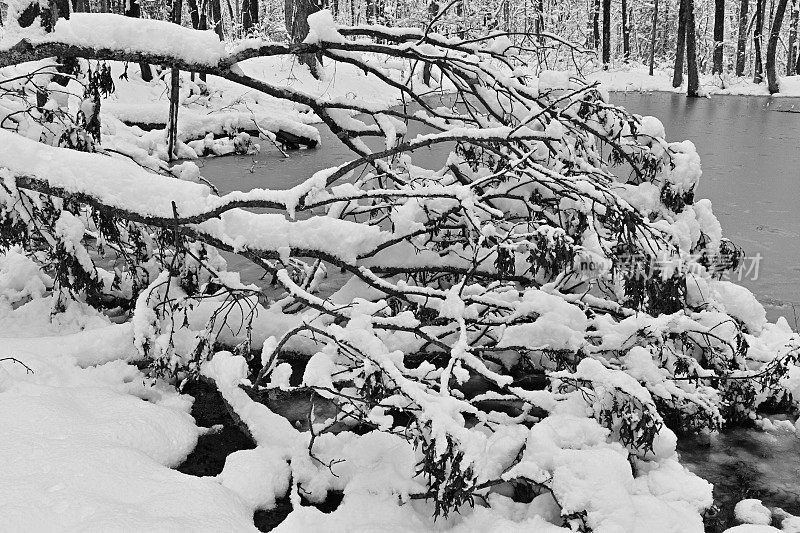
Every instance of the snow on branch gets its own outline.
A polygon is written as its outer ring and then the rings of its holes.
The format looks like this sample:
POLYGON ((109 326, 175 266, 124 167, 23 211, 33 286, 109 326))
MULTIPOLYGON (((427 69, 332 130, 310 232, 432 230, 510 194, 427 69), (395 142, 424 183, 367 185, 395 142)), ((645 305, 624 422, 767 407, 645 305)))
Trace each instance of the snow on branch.
MULTIPOLYGON (((621 500, 646 500, 671 517, 673 507, 661 491, 646 489, 660 467, 677 469, 689 488, 693 478, 676 464, 674 432, 715 429, 755 417, 764 402, 792 402, 800 342, 785 322, 770 324, 751 292, 721 278, 742 256, 724 237, 708 201, 694 199, 701 163, 692 142, 667 142, 661 122, 609 104, 596 86, 567 78, 553 88, 511 68, 519 60, 496 42, 447 38, 428 32, 377 27, 337 28, 324 13, 311 20, 312 38, 300 45, 248 40, 228 53, 211 33, 109 15, 76 14, 46 35, 7 35, 0 49, 0 67, 56 56, 150 62, 217 76, 313 111, 354 156, 329 169, 313 169, 290 190, 253 189, 218 195, 208 186, 149 171, 121 157, 54 147, 0 128, 0 246, 24 248, 48 276, 57 311, 74 299, 98 309, 122 309, 131 316, 134 346, 155 372, 180 384, 204 376, 215 380, 226 401, 271 462, 284 466, 285 486, 319 502, 329 490, 343 490, 357 472, 359 446, 380 441, 379 450, 404 449, 403 477, 388 488, 361 479, 367 489, 408 498, 433 499, 431 514, 445 518, 503 482, 551 499, 557 526, 627 530, 637 514, 598 496, 609 486, 621 500), (321 97, 246 75, 237 62, 260 56, 310 53, 355 66, 405 98, 404 107, 321 97), (248 259, 272 284, 257 286, 228 270, 220 250, 248 259), (266 406, 275 390, 311 398, 306 412, 282 415, 266 406), (451 106, 432 101, 415 70, 420 62, 436 70, 439 87, 451 92, 451 106), (431 169, 418 165, 418 153, 432 146, 447 148, 431 169), (375 57, 410 66, 399 75, 388 75, 375 57), (410 122, 424 126, 425 133, 406 139, 410 122), (382 137, 383 147, 370 149, 368 138, 382 137)), ((711 500, 705 485, 698 496, 688 488, 670 496, 696 516, 711 500)))

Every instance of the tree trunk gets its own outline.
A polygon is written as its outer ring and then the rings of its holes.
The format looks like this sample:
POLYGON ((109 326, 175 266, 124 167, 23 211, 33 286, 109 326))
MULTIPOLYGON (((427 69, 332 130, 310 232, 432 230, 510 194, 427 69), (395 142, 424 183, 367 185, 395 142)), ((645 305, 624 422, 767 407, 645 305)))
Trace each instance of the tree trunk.
POLYGON ((798 55, 797 61, 795 65, 795 73, 798 75, 800 75, 800 52, 798 55))
POLYGON ((220 41, 224 41, 224 30, 222 20, 221 0, 206 0, 209 1, 211 20, 214 26, 214 30, 220 38, 220 41))
POLYGON ((108 0, 99 0, 99 10, 101 13, 105 13, 109 12, 109 7, 108 0))
POLYGON ((655 49, 657 28, 658 12, 658 0, 654 0, 653 17, 651 31, 650 47, 649 64, 649 75, 653 77, 654 71, 654 67, 655 49))
POLYGON ((73 0, 72 4, 73 12, 87 12, 89 11, 87 3, 87 0, 73 0))
POLYGON ((544 42, 544 36, 541 34, 545 31, 544 10, 544 0, 538 0, 537 5, 537 9, 535 25, 535 31, 538 36, 538 42, 543 45, 544 42))
POLYGON ((678 26, 677 35, 676 52, 672 86, 676 88, 681 86, 683 82, 683 73, 686 38, 686 4, 687 0, 679 0, 678 26))
POLYGON ((768 84, 768 89, 771 95, 779 92, 779 85, 776 70, 776 55, 778 42, 787 4, 787 0, 779 0, 775 10, 768 43, 766 55, 766 68, 768 84))
MULTIPOLYGON (((428 21, 429 25, 438 14, 440 7, 436 0, 431 0, 427 7, 428 21)), ((423 62, 423 84, 430 86, 431 84, 431 80, 432 68, 430 62, 423 62)), ((508 6, 507 0, 505 3, 506 9, 508 6)), ((435 31, 435 29, 431 27, 431 31, 435 31)))
POLYGON ((366 24, 371 25, 375 23, 375 7, 374 0, 365 0, 366 5, 365 9, 366 13, 366 24))
POLYGON ((798 19, 797 0, 792 0, 790 18, 790 28, 788 46, 788 53, 786 74, 788 76, 793 74, 795 70, 795 66, 797 58, 797 41, 798 19))
POLYGON ((670 7, 671 1, 668 0, 664 6, 664 20, 662 42, 661 53, 663 57, 667 56, 668 45, 669 41, 670 17, 670 7))
POLYGON ((601 5, 600 0, 594 0, 594 7, 592 15, 592 25, 594 42, 594 46, 595 50, 599 48, 601 44, 600 25, 600 19, 601 5))
POLYGON ((688 81, 687 82, 687 96, 692 97, 699 96, 699 77, 696 52, 696 30, 694 8, 694 0, 685 0, 685 21, 686 57, 688 81))
POLYGON ((765 4, 766 0, 756 0, 756 14, 754 32, 753 39, 754 37, 755 58, 753 83, 760 83, 763 81, 762 46, 762 38, 765 4))
MULTIPOLYGON (((189 12, 193 28, 199 30, 207 30, 207 13, 206 15, 207 2, 204 2, 198 6, 198 0, 188 0, 189 12)), ((200 77, 201 81, 206 81, 206 74, 201 72, 200 77)), ((192 73, 192 80, 194 80, 195 73, 192 73)), ((128 0, 132 2, 136 0, 128 0)))
POLYGON ((739 15, 739 22, 737 46, 736 57, 736 66, 735 73, 737 77, 743 76, 746 62, 746 47, 748 31, 748 22, 749 0, 741 0, 739 15))
POLYGON ((611 38, 611 0, 603 0, 602 29, 603 36, 602 51, 602 61, 604 70, 608 70, 610 62, 611 38))
POLYGON ((198 4, 197 0, 188 0, 188 9, 193 29, 198 29, 199 25, 199 20, 200 18, 198 4))
MULTIPOLYGON (((169 114, 169 119, 167 131, 167 152, 168 160, 171 161, 177 156, 175 152, 177 141, 178 107, 179 101, 180 70, 173 67, 171 71, 170 103, 169 114)), ((171 17, 171 21, 176 24, 180 25, 181 21, 181 0, 173 0, 171 17)))
MULTIPOLYGON (((309 30, 307 19, 308 16, 320 10, 320 7, 315 0, 285 0, 285 22, 287 31, 289 34, 291 42, 296 43, 302 42, 308 34, 309 30)), ((313 54, 303 54, 298 57, 299 62, 308 66, 312 74, 315 78, 319 78, 319 64, 321 61, 321 56, 313 54)))
POLYGON ((714 31, 714 44, 713 61, 712 74, 715 73, 722 74, 723 70, 723 47, 724 35, 725 13, 725 0, 715 0, 714 31))
POLYGON ((259 21, 259 7, 258 0, 243 0, 241 11, 243 33, 247 35, 259 21))
MULTIPOLYGON (((138 0, 128 0, 128 9, 125 10, 125 16, 136 18, 141 18, 141 7, 138 0)), ((139 64, 141 77, 143 81, 148 82, 152 81, 153 77, 152 71, 150 65, 141 61, 139 64)))
POLYGON ((622 39, 623 43, 623 61, 628 64, 630 57, 630 30, 628 17, 629 17, 627 0, 621 0, 622 39))

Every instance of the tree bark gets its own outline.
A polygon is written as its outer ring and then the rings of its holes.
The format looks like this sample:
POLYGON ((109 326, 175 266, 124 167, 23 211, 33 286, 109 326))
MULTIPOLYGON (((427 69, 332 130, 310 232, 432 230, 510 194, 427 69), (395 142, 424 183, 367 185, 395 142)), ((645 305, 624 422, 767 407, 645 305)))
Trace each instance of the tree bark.
MULTIPOLYGON (((141 18, 141 7, 138 0, 129 0, 128 7, 124 14, 129 17, 136 18, 141 18)), ((149 82, 153 80, 153 76, 151 68, 148 63, 140 62, 139 64, 142 81, 149 82)))
POLYGON ((756 13, 753 40, 754 38, 755 58, 753 83, 761 83, 763 80, 762 47, 762 38, 765 4, 766 0, 756 0, 756 13))
MULTIPOLYGON (((302 42, 308 34, 309 30, 307 19, 308 15, 315 13, 321 9, 320 5, 314 0, 285 0, 285 22, 287 31, 289 34, 291 42, 296 43, 302 42)), ((315 78, 319 78, 319 65, 321 62, 321 55, 317 54, 303 54, 298 57, 299 62, 308 66, 312 74, 315 78)))
POLYGON ((768 89, 771 95, 779 92, 779 85, 776 70, 776 55, 778 42, 787 4, 787 0, 779 0, 775 10, 768 43, 766 55, 766 69, 768 84, 768 89))
POLYGON ((685 0, 685 26, 687 77, 687 96, 691 97, 695 97, 699 96, 699 77, 696 52, 696 30, 694 8, 694 0, 685 0))
POLYGON ((725 0, 715 0, 714 31, 714 43, 713 62, 712 73, 722 74, 723 70, 723 61, 724 57, 723 52, 724 30, 725 18, 725 0))
POLYGON ((792 75, 795 71, 795 66, 797 59, 797 41, 798 19, 797 0, 792 0, 790 16, 790 29, 788 45, 788 53, 786 75, 792 75))
POLYGON ((594 42, 593 45, 595 50, 599 48, 601 44, 600 23, 600 19, 601 5, 600 0, 594 0, 594 7, 592 15, 592 25, 594 42))
MULTIPOLYGON (((180 69, 174 66, 171 71, 170 105, 169 112, 169 119, 167 131, 168 160, 173 161, 176 156, 175 150, 177 142, 177 133, 179 94, 180 76, 180 69)), ((176 24, 180 25, 181 21, 181 0, 173 0, 171 17, 171 21, 176 24)))
POLYGON ((748 22, 749 0, 741 0, 739 15, 739 22, 737 46, 736 57, 736 66, 735 73, 737 77, 743 76, 746 62, 746 47, 748 31, 748 22))
MULTIPOLYGON (((428 23, 429 25, 438 14, 440 8, 439 3, 435 0, 431 0, 427 7, 428 23)), ((431 80, 432 68, 430 62, 423 62, 423 84, 430 86, 431 84, 431 80)), ((508 8, 508 0, 504 3, 508 8)), ((431 31, 435 31, 435 29, 431 27, 431 31)))
POLYGON ((650 47, 649 64, 649 75, 653 77, 654 71, 654 67, 655 49, 657 28, 658 12, 658 0, 654 0, 653 17, 651 31, 650 47))
POLYGON ((220 38, 220 41, 224 41, 224 30, 222 20, 221 0, 208 0, 210 3, 211 18, 214 25, 214 30, 220 38))
POLYGON ((681 86, 683 82, 683 73, 686 38, 686 4, 687 0, 679 0, 678 27, 677 33, 676 52, 672 86, 676 88, 681 86))
POLYGON ((375 23, 375 7, 374 0, 365 0, 365 4, 366 4, 365 8, 366 24, 371 25, 375 23))
POLYGON ((188 0, 188 10, 193 28, 198 30, 199 25, 199 21, 200 17, 198 4, 197 0, 188 0))
POLYGON ((611 0, 603 0, 603 10, 602 31, 603 35, 602 40, 603 40, 602 47, 602 61, 604 70, 608 69, 610 64, 611 36, 611 0))
POLYGON ((247 35, 259 21, 259 9, 258 0, 243 0, 241 11, 243 33, 247 35))
POLYGON ((670 7, 671 1, 666 1, 664 8, 664 21, 662 42, 661 53, 663 57, 666 57, 668 48, 669 37, 670 21, 670 7))
POLYGON ((538 36, 538 42, 543 45, 544 42, 544 37, 542 34, 545 30, 544 9, 545 11, 544 0, 538 0, 537 5, 537 9, 535 25, 535 31, 538 36))
POLYGON ((622 30, 623 52, 623 61, 628 64, 630 57, 630 30, 628 17, 629 17, 627 0, 621 0, 621 14, 622 30))

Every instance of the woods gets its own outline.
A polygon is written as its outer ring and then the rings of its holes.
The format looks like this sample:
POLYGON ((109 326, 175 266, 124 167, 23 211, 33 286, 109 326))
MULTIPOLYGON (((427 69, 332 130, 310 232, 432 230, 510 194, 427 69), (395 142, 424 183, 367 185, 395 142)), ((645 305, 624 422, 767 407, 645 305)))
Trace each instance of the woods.
MULTIPOLYGON (((22 415, 0 414, 12 437, 1 442, 5 454, 28 461, 9 478, 33 488, 0 496, 20 510, 53 492, 53 471, 29 466, 82 460, 89 486, 65 485, 65 506, 85 498, 88 507, 63 519, 74 531, 107 520, 141 531, 171 523, 190 529, 252 531, 256 514, 284 510, 276 530, 509 531, 706 531, 717 515, 711 484, 681 465, 677 442, 742 428, 793 432, 800 394, 800 339, 784 318, 773 322, 752 292, 729 278, 745 261, 745 252, 725 235, 710 201, 696 196, 703 170, 695 143, 671 138, 660 119, 627 111, 584 74, 616 75, 639 67, 666 76, 689 97, 704 96, 705 84, 766 76, 769 94, 781 91, 781 74, 797 69, 797 2, 692 0, 488 3, 337 0, 130 2, 82 0, 81 10, 16 0, 3 11, 0 74, 0 317, 40 326, 36 341, 0 341, 0 396, 22 415), (194 476, 178 470, 203 438, 236 431, 248 443, 223 452, 219 470, 194 476), (218 402, 226 424, 197 427, 201 388, 218 402), (217 157, 230 156, 245 172, 210 174, 217 157), (34 457, 24 437, 43 426, 34 457), (288 168, 299 168, 300 177, 287 185, 288 168)), ((16 512, 11 523, 23 529, 56 520, 56 512, 43 504, 41 513, 16 512)))

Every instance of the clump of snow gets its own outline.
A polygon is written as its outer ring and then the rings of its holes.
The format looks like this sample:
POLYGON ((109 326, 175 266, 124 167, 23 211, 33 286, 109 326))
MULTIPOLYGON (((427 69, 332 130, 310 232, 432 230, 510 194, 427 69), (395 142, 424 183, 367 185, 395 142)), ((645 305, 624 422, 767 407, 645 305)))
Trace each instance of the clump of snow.
MULTIPOLYGON (((731 528, 726 529, 724 533, 780 533, 783 531, 769 525, 742 524, 731 528)), ((785 529, 782 533, 786 533, 785 529)))
POLYGON ((290 364, 285 362, 277 365, 272 371, 270 375, 270 381, 267 388, 285 388, 289 386, 292 373, 292 368, 290 364))
POLYGON ((234 451, 226 459, 223 471, 217 476, 217 480, 224 486, 237 494, 255 510, 266 510, 274 508, 276 499, 285 495, 289 487, 289 467, 282 453, 270 448, 259 446, 254 449, 234 451))
POLYGON ((772 512, 757 499, 745 499, 738 502, 734 509, 735 518, 742 523, 760 525, 770 525, 772 518, 772 512))
POLYGON ((709 280, 708 285, 714 293, 715 300, 723 305, 725 312, 741 320, 747 327, 750 333, 760 333, 767 323, 766 310, 749 289, 729 281, 709 280))
POLYGON ((331 11, 327 9, 323 9, 308 16, 309 32, 303 43, 317 43, 322 42, 341 43, 345 41, 344 37, 337 31, 335 22, 331 11))
POLYGON ((13 246, 0 255, 0 297, 4 298, 13 303, 29 298, 38 298, 44 295, 47 290, 53 287, 53 281, 51 277, 40 270, 36 263, 24 253, 20 246, 13 246))

